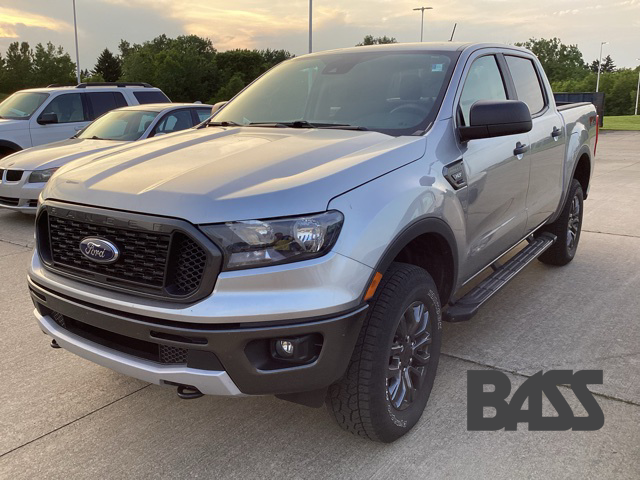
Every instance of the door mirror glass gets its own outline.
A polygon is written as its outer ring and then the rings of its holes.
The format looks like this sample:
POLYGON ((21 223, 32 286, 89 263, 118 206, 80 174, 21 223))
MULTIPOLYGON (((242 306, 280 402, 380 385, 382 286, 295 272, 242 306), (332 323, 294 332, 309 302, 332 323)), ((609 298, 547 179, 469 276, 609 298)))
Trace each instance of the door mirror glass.
POLYGON ((489 138, 510 135, 529 132, 532 128, 532 118, 528 107, 524 102, 513 100, 484 100, 475 102, 471 107, 469 118, 469 126, 459 126, 459 133, 462 141, 485 138, 489 138))
POLYGON ((37 122, 41 125, 55 124, 59 123, 57 114, 52 112, 47 112, 49 113, 45 113, 41 114, 37 120, 37 122))

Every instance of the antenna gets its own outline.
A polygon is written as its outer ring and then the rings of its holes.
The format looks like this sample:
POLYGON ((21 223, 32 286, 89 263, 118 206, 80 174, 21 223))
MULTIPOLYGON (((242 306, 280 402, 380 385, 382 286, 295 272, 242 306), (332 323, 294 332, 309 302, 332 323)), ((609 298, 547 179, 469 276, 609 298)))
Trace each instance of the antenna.
POLYGON ((455 23, 453 28, 451 36, 449 42, 452 42, 454 37, 457 25, 457 23, 455 23))

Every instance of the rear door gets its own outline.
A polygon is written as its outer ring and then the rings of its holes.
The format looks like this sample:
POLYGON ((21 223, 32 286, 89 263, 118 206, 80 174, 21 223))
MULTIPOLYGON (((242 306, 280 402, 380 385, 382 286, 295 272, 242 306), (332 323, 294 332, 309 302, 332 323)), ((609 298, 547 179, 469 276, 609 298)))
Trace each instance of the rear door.
POLYGON ((93 120, 99 117, 103 114, 113 109, 127 106, 127 103, 122 93, 118 92, 90 92, 85 94, 88 101, 89 113, 90 119, 93 120))
MULTIPOLYGON (((460 144, 463 165, 466 176, 468 204, 466 214, 467 260, 462 267, 462 280, 466 281, 488 265, 523 238, 527 217, 525 204, 529 177, 529 161, 527 152, 518 156, 513 152, 518 143, 525 145, 529 144, 528 133, 473 140, 460 144)), ((512 88, 508 87, 504 61, 499 54, 476 53, 469 61, 462 90, 457 101, 457 125, 468 125, 471 106, 478 100, 504 100, 513 98, 512 88)))
POLYGON ((514 85, 517 98, 528 105, 533 118, 533 129, 529 132, 530 146, 530 175, 526 206, 528 211, 527 232, 532 231, 554 213, 560 201, 563 185, 563 170, 566 138, 563 119, 550 102, 549 96, 543 82, 543 78, 532 58, 522 55, 505 54, 505 59, 514 85))
POLYGON ((84 93, 80 93, 70 92, 57 95, 50 99, 37 117, 33 116, 30 120, 30 130, 33 146, 45 144, 69 138, 89 124, 89 115, 84 93), (39 124, 37 120, 44 113, 56 113, 59 123, 43 125, 39 124))

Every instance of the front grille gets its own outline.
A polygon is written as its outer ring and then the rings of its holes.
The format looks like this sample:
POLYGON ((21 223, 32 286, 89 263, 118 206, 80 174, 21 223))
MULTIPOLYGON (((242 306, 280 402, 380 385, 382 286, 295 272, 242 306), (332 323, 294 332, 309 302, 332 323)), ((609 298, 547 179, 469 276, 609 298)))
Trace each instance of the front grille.
POLYGON ((0 204, 1 204, 9 206, 18 206, 19 202, 19 198, 4 197, 0 197, 0 204))
POLYGON ((98 225, 84 219, 61 217, 46 212, 38 218, 37 227, 38 244, 40 253, 48 267, 76 276, 84 277, 101 284, 169 298, 190 298, 197 292, 204 295, 204 285, 213 288, 211 279, 215 272, 207 274, 210 263, 208 252, 184 232, 177 229, 170 233, 134 229, 111 225, 98 225), (112 264, 101 264, 88 259, 81 253, 80 243, 88 237, 98 237, 108 240, 117 246, 120 253, 118 260, 112 264))
POLYGON ((6 181, 11 182, 17 182, 21 180, 24 172, 20 170, 7 170, 6 175, 6 181))
POLYGON ((29 200, 28 205, 29 207, 33 207, 33 208, 37 207, 38 200, 29 200))

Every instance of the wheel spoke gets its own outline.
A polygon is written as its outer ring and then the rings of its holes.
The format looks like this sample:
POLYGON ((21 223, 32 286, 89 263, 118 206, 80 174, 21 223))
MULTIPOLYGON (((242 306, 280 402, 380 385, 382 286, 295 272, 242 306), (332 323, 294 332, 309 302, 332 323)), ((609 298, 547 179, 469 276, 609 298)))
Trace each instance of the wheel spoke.
POLYGON ((423 366, 427 365, 429 361, 431 356, 429 352, 425 351, 415 351, 412 357, 414 365, 423 366))
POLYGON ((410 366, 408 370, 410 377, 411 375, 412 382, 416 389, 420 389, 422 385, 422 382, 424 378, 425 368, 421 367, 410 366))
POLYGON ((405 398, 408 403, 410 403, 414 400, 415 388, 413 382, 409 373, 408 369, 403 372, 403 381, 405 385, 405 398))
POLYGON ((404 381, 402 374, 397 382, 397 386, 392 390, 390 390, 392 404, 393 404, 395 408, 399 409, 404 401, 407 393, 406 385, 404 381))

